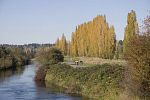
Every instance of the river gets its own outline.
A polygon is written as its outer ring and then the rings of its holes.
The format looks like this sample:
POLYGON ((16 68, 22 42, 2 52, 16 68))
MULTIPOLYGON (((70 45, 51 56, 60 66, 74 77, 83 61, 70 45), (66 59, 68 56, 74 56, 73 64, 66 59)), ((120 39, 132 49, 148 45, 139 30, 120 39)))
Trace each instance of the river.
POLYGON ((82 100, 82 97, 76 96, 71 96, 71 95, 60 92, 53 91, 53 88, 52 91, 49 87, 48 89, 43 85, 36 85, 38 84, 34 81, 35 73, 37 69, 37 64, 35 63, 30 65, 20 67, 15 69, 11 69, 4 71, 0 71, 0 100, 82 100))

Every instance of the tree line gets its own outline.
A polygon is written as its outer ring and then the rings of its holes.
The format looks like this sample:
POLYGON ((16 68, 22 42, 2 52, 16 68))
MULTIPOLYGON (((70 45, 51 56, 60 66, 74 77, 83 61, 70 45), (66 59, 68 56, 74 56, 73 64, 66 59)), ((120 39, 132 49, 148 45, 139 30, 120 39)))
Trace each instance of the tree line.
POLYGON ((67 42, 65 37, 64 34, 62 35, 61 39, 58 39, 56 43, 56 47, 62 50, 65 55, 76 56, 91 56, 95 57, 108 58, 112 59, 114 55, 115 51, 116 38, 114 26, 109 26, 109 25, 106 20, 106 17, 101 15, 96 16, 93 20, 83 24, 77 26, 75 32, 72 33, 72 36, 71 41, 67 42))
POLYGON ((35 57, 36 52, 41 48, 48 47, 50 47, 54 45, 55 44, 39 44, 34 43, 30 44, 18 45, 0 44, 0 69, 5 69, 14 67, 18 66, 22 66, 23 65, 28 64, 29 60, 35 57))
POLYGON ((65 36, 63 33, 62 37, 57 39, 56 43, 56 47, 60 49, 63 53, 64 55, 75 56, 82 56, 97 57, 109 59, 117 58, 115 59, 122 58, 122 53, 125 52, 127 44, 135 35, 136 34, 138 34, 138 24, 136 19, 136 15, 135 11, 132 10, 129 14, 128 12, 127 20, 127 24, 125 30, 124 36, 124 40, 116 40, 116 37, 115 30, 114 26, 109 25, 106 19, 106 16, 99 15, 95 17, 92 21, 87 22, 77 26, 75 32, 72 33, 72 36, 70 41, 67 41, 65 36))
POLYGON ((23 52, 18 48, 16 48, 12 47, 14 48, 10 48, 2 46, 0 48, 0 69, 5 69, 13 67, 20 66, 26 64, 26 62, 28 59, 27 58, 27 54, 26 56, 25 52, 23 52))

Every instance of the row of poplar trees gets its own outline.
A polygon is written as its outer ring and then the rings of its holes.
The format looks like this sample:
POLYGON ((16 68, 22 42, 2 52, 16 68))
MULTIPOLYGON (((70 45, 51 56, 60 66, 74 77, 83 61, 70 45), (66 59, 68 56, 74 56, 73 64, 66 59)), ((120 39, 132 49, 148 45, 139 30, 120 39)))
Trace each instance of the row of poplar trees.
MULTIPOLYGON (((72 33, 71 41, 67 41, 65 36, 64 33, 60 39, 58 38, 56 42, 56 47, 58 48, 62 51, 64 55, 75 56, 82 56, 97 57, 111 59, 113 59, 116 54, 116 50, 118 50, 118 47, 115 46, 118 46, 120 42, 117 42, 116 39, 115 31, 114 26, 111 26, 107 23, 105 15, 104 16, 100 15, 99 15, 93 19, 93 20, 83 24, 77 26, 75 32, 72 33)), ((130 11, 132 12, 128 13, 127 25, 125 29, 125 35, 123 43, 125 45, 122 47, 121 45, 121 48, 119 47, 122 51, 125 51, 128 41, 134 36, 136 29, 138 26, 136 20, 136 15, 134 11, 130 11), (123 50, 121 49, 125 49, 123 50)), ((121 51, 117 51, 117 53, 119 52, 121 51)))

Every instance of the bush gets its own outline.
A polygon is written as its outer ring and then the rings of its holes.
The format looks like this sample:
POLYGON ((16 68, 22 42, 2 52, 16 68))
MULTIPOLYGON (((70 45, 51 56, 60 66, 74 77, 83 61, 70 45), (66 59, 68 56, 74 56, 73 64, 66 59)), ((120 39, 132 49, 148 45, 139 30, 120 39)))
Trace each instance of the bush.
POLYGON ((36 73, 35 80, 38 81, 44 81, 46 73, 48 67, 45 66, 50 65, 56 64, 60 62, 63 62, 64 61, 64 57, 61 52, 61 51, 55 48, 43 48, 45 49, 41 49, 39 53, 38 51, 38 56, 37 60, 42 64, 44 64, 40 67, 39 68, 36 73))
POLYGON ((63 62, 64 60, 64 56, 63 56, 61 51, 55 48, 47 48, 49 49, 45 49, 39 50, 41 51, 37 53, 39 53, 38 56, 38 61, 43 64, 45 65, 48 64, 56 64, 60 62, 63 62))

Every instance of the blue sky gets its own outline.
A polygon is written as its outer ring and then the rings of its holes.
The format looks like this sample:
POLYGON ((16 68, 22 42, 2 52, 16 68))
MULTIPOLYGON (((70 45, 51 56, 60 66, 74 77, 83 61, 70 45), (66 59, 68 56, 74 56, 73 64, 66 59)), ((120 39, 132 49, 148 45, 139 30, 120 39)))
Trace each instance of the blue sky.
POLYGON ((140 25, 141 25, 142 20, 149 14, 147 10, 150 10, 150 0, 0 0, 0 44, 6 43, 11 44, 37 43, 54 43, 56 39, 62 35, 63 32, 69 40, 71 36, 71 33, 75 31, 75 27, 78 25, 91 20, 96 16, 99 15, 106 15, 107 21, 110 25, 114 25, 117 38, 118 39, 123 39, 124 29, 126 25, 127 15, 131 10, 135 10, 137 15, 137 19, 140 25))

